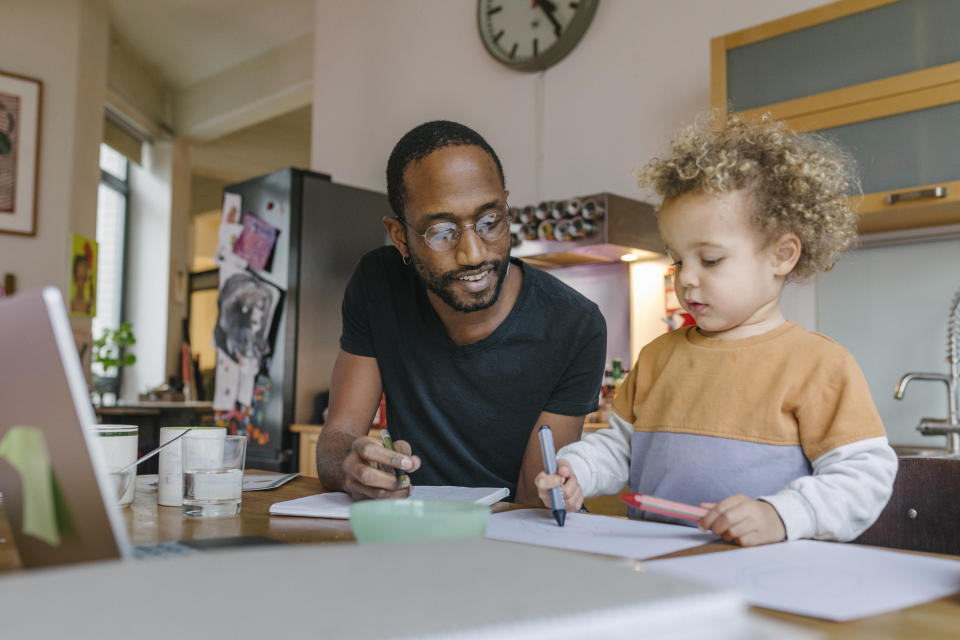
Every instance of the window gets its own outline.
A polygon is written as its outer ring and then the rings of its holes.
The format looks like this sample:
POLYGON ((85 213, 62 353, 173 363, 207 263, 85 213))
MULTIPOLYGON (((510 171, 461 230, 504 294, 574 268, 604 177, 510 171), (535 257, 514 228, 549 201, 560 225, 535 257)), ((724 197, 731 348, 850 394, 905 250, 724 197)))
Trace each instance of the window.
MULTIPOLYGON (((105 328, 117 328, 122 320, 123 311, 125 243, 125 237, 129 205, 128 161, 124 156, 105 144, 101 144, 100 151, 101 176, 98 193, 96 238, 98 245, 98 253, 96 314, 92 322, 92 334, 95 339, 101 336, 105 328)), ((102 375, 99 365, 93 364, 93 373, 102 375)))

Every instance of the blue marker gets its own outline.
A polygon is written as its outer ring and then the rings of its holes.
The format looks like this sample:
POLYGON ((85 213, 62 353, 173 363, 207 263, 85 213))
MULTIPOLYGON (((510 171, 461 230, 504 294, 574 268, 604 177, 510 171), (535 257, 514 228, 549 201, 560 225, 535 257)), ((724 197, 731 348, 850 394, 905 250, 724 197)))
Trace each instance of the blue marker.
MULTIPOLYGON (((556 475, 557 471, 557 462, 554 442, 551 428, 547 425, 541 425, 539 429, 539 436, 542 456, 546 473, 549 475, 556 475)), ((566 511, 561 485, 550 490, 551 503, 553 514, 559 526, 563 527, 565 519, 566 511)))

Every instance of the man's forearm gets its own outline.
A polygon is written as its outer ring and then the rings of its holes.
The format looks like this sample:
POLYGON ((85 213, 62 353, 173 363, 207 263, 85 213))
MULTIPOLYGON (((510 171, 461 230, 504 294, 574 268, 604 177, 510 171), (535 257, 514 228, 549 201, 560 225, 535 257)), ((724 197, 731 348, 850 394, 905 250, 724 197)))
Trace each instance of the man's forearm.
POLYGON ((343 464, 351 449, 355 436, 348 432, 336 426, 324 427, 317 441, 316 459, 318 475, 325 489, 329 491, 338 491, 343 490, 345 481, 343 464))
POLYGON ((541 506, 534 481, 535 476, 543 469, 534 468, 522 471, 518 481, 517 492, 514 501, 520 504, 535 506, 541 506))

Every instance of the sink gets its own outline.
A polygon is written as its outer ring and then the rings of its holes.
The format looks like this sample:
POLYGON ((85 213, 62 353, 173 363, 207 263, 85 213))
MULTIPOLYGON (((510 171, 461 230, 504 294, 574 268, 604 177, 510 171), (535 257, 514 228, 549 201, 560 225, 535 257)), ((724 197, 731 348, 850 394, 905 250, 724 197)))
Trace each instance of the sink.
POLYGON ((891 444, 898 457, 939 457, 946 454, 946 448, 927 447, 920 445, 903 445, 891 444))
POLYGON ((956 458, 960 457, 956 454, 950 454, 945 448, 931 447, 927 447, 919 445, 901 445, 893 444, 892 446, 898 457, 904 458, 908 457, 939 458, 956 458))

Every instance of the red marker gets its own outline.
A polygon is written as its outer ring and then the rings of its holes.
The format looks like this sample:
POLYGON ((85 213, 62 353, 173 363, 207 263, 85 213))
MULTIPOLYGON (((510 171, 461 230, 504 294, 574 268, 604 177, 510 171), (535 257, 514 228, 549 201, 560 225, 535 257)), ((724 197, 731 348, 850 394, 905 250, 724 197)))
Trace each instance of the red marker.
POLYGON ((633 507, 646 511, 663 515, 697 522, 708 513, 708 509, 642 494, 625 494, 620 497, 624 502, 633 507))

